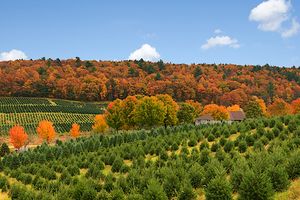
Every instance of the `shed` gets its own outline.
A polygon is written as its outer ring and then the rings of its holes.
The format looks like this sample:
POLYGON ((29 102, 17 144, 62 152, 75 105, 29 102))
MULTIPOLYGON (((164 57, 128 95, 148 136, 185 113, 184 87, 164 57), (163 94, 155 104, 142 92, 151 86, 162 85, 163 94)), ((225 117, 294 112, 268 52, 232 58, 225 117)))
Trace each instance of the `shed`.
POLYGON ((238 111, 229 111, 229 120, 232 121, 243 121, 246 117, 244 112, 242 111, 244 110, 240 110, 238 111))

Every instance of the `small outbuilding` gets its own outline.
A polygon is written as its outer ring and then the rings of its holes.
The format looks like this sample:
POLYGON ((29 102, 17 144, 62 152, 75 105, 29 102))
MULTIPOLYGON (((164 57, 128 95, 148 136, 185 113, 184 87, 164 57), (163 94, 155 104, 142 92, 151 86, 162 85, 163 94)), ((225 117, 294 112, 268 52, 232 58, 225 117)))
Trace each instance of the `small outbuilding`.
POLYGON ((229 120, 233 122, 235 121, 239 122, 243 121, 246 117, 244 112, 242 111, 244 110, 240 110, 238 111, 229 111, 229 120))
POLYGON ((195 125, 208 124, 212 124, 219 123, 222 121, 214 120, 214 119, 211 115, 207 114, 208 115, 203 115, 195 119, 195 125))
POLYGON ((195 125, 208 124, 215 124, 224 122, 225 123, 231 124, 233 122, 239 122, 243 121, 246 117, 244 112, 242 111, 244 110, 241 110, 237 111, 229 111, 229 119, 227 120, 222 121, 220 120, 216 120, 210 115, 209 114, 203 115, 195 119, 195 125))

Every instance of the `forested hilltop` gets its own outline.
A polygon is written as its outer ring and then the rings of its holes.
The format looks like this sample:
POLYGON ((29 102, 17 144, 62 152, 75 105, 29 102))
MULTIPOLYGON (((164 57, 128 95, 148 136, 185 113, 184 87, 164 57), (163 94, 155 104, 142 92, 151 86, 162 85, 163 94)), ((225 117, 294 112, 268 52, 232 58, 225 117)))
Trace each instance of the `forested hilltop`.
POLYGON ((196 100, 204 104, 214 103, 227 106, 237 104, 242 106, 246 104, 253 95, 262 98, 268 104, 276 98, 281 98, 288 102, 300 97, 300 72, 299 68, 293 67, 289 68, 279 67, 273 67, 268 65, 260 66, 243 66, 228 64, 193 64, 189 65, 183 64, 175 64, 159 62, 147 62, 142 60, 136 61, 84 61, 77 57, 76 59, 61 60, 57 59, 55 60, 42 58, 38 60, 23 60, 0 62, 0 96, 22 96, 45 97, 90 101, 103 101, 112 100, 119 98, 123 99, 130 95, 142 94, 146 95, 165 94, 169 94, 177 101, 191 100, 196 100))

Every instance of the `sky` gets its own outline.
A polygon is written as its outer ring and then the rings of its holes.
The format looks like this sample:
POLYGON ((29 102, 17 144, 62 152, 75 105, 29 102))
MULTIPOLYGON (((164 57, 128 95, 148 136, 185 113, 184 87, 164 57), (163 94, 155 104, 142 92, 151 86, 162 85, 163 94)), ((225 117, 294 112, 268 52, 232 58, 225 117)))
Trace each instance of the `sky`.
POLYGON ((289 67, 294 66, 300 66, 300 1, 296 0, 181 0, 84 0, 0 0, 0 60, 31 59, 38 59, 44 57, 54 59, 58 58, 63 59, 78 57, 84 60, 112 60, 143 59, 153 61, 162 60, 166 62, 179 63, 222 63, 262 65, 266 64, 289 67))

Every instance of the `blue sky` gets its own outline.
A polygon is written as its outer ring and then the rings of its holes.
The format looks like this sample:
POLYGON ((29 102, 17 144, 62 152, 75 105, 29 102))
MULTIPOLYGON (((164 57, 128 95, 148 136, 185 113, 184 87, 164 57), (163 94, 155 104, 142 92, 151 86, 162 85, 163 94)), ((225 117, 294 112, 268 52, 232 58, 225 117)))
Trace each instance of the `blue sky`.
POLYGON ((78 56, 82 59, 109 60, 120 60, 143 57, 149 60, 161 59, 165 61, 176 63, 223 63, 246 64, 268 64, 280 66, 300 66, 300 35, 299 31, 300 11, 300 1, 292 0, 228 0, 224 1, 218 0, 191 0, 187 1, 177 0, 130 0, 126 1, 122 0, 28 0, 24 1, 18 0, 0 0, 0 60, 22 58, 37 59, 42 57, 59 58, 64 59, 78 56))

